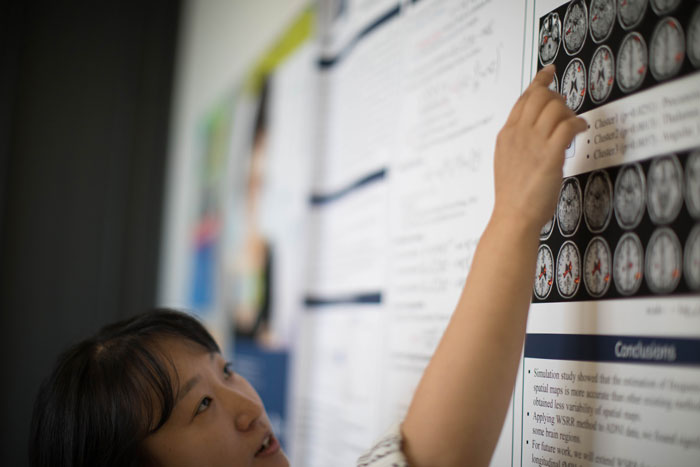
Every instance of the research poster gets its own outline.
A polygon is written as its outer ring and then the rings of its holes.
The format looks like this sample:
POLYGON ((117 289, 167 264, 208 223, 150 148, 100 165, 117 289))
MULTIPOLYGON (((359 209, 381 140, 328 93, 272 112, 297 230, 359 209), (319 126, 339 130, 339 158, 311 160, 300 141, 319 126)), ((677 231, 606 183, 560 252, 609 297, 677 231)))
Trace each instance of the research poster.
POLYGON ((557 79, 550 87, 563 95, 569 107, 588 121, 589 130, 578 136, 568 151, 563 182, 554 218, 542 229, 521 377, 514 394, 515 413, 514 462, 521 465, 691 466, 700 464, 700 295, 699 217, 700 105, 700 2, 693 1, 565 1, 533 1, 528 76, 549 63, 555 63, 557 79))
POLYGON ((223 177, 231 139, 232 117, 235 100, 232 95, 227 95, 200 121, 197 130, 197 165, 194 178, 196 203, 195 211, 192 215, 189 234, 190 238, 191 273, 188 286, 189 290, 188 307, 201 318, 207 320, 215 310, 217 289, 216 272, 220 253, 222 208, 221 188, 224 182, 223 177))
POLYGON ((486 0, 354 1, 319 2, 313 173, 308 200, 309 236, 304 298, 295 347, 291 457, 296 466, 350 465, 390 425, 401 420, 421 375, 453 311, 493 204, 492 162, 495 139, 516 99, 539 69, 553 62, 557 76, 551 86, 590 126, 567 150, 564 177, 554 217, 542 229, 523 359, 492 466, 698 466, 700 460, 700 2, 689 0, 490 1, 486 0))

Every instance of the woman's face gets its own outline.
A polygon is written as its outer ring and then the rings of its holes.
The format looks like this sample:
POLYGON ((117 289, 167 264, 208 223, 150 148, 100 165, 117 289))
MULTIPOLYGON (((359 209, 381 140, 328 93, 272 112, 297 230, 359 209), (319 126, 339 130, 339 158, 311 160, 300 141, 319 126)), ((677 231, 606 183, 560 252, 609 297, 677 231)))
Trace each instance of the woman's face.
POLYGON ((211 353, 194 344, 185 341, 170 339, 163 343, 162 348, 172 360, 177 370, 180 391, 170 418, 163 426, 144 440, 144 447, 148 458, 154 465, 171 466, 231 467, 254 466, 289 466, 288 461, 273 433, 262 402, 256 392, 244 378, 233 373, 221 355, 217 353, 211 353))

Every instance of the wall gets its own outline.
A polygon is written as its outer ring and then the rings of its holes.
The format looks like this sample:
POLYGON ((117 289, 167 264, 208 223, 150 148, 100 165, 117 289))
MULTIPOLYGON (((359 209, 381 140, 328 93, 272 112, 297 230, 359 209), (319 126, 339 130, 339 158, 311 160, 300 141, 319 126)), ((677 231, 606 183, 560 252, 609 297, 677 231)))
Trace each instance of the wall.
MULTIPOLYGON (((295 423, 291 455, 297 465, 351 464, 381 430, 404 415, 416 384, 450 318, 493 203, 492 162, 494 140, 514 101, 544 60, 537 56, 559 42, 561 29, 545 35, 546 28, 585 6, 579 1, 513 2, 506 16, 501 2, 468 0, 356 1, 320 4, 337 7, 320 30, 318 161, 310 202, 313 250, 309 257, 305 305, 296 352, 295 423)), ((666 51, 666 56, 686 65, 679 76, 647 80, 637 91, 620 88, 601 101, 588 98, 584 65, 590 65, 600 42, 593 39, 580 49, 559 52, 556 87, 592 126, 568 148, 556 217, 541 232, 540 260, 524 353, 512 403, 492 465, 544 464, 574 459, 632 465, 631 453, 657 465, 697 465, 698 441, 696 404, 682 399, 684 390, 698 394, 698 300, 700 262, 688 260, 700 246, 700 183, 694 170, 700 145, 697 107, 700 58, 666 51), (638 229, 648 255, 629 253, 630 262, 611 256, 632 228, 616 217, 625 207, 624 195, 614 203, 611 179, 639 164, 636 200, 644 199, 644 170, 649 174, 649 215, 638 229), (654 220, 656 205, 672 206, 679 202, 669 219, 654 220), (624 293, 617 284, 630 279, 648 284, 624 293), (643 407, 633 407, 640 399, 634 386, 645 386, 643 407), (681 271, 681 241, 687 253, 683 264, 696 268, 681 271), (677 392, 667 399, 661 388, 667 385, 677 392), (654 287, 663 279, 672 286, 661 291, 654 287), (602 225, 590 227, 590 219, 603 219, 602 225), (613 423, 623 412, 628 422, 613 423), (590 248, 609 241, 608 249, 590 248), (687 210, 679 211, 685 195, 687 210)), ((194 3, 190 33, 205 50, 198 54, 191 38, 184 42, 179 98, 172 170, 170 225, 161 299, 185 305, 188 200, 192 197, 183 181, 192 171, 196 122, 226 90, 225 84, 243 73, 228 69, 227 52, 211 53, 222 28, 194 34, 211 12, 198 14, 194 3), (219 69, 195 86, 186 73, 213 72, 197 59, 219 69)), ((605 41, 623 62, 631 57, 622 51, 628 27, 621 23, 605 41)), ((674 24, 650 8, 640 29, 652 43, 657 25, 674 24)), ((676 12, 689 30, 690 8, 700 12, 697 2, 688 1, 676 12)), ((647 69, 629 60, 622 70, 644 77, 647 69)), ((232 15, 225 23, 237 24, 239 17, 232 15)), ((634 212, 646 213, 643 200, 634 212)), ((577 23, 584 39, 588 30, 577 23)))

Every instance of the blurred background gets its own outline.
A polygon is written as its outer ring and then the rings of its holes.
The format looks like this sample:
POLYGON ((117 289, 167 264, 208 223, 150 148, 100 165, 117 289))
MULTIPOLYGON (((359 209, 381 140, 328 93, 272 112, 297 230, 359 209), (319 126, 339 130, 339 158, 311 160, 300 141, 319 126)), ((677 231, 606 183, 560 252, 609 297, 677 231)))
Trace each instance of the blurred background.
POLYGON ((189 241, 187 226, 191 194, 177 188, 192 167, 197 154, 197 127, 246 73, 284 29, 306 8, 306 1, 160 0, 145 2, 11 2, 3 6, 0 21, 2 60, 0 111, 0 353, 2 360, 2 404, 0 457, 4 466, 26 466, 27 437, 32 405, 39 383, 48 373, 59 352, 109 322, 141 312, 158 303, 190 308, 192 304, 188 288, 171 284, 189 284, 184 259, 165 259, 167 248, 180 248, 189 241), (175 275, 164 280, 163 270, 175 275), (174 238, 167 233, 179 229, 174 238))

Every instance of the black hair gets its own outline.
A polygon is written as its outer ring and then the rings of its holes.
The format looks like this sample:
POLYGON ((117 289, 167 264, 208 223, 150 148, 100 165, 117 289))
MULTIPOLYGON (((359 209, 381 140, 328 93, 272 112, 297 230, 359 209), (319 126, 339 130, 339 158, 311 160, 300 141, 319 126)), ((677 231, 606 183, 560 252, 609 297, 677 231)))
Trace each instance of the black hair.
POLYGON ((198 321, 185 313, 164 309, 157 309, 104 327, 94 336, 70 348, 60 356, 52 373, 43 383, 35 402, 30 435, 30 464, 35 467, 139 466, 145 463, 141 447, 144 438, 162 426, 171 415, 177 396, 178 382, 173 380, 174 368, 172 360, 160 351, 158 345, 166 338, 185 339, 210 352, 220 353, 220 349, 212 337, 198 321))
POLYGON ((254 130, 254 140, 260 138, 267 129, 268 123, 269 88, 269 76, 264 76, 262 79, 260 94, 258 101, 258 105, 255 119, 254 130))

